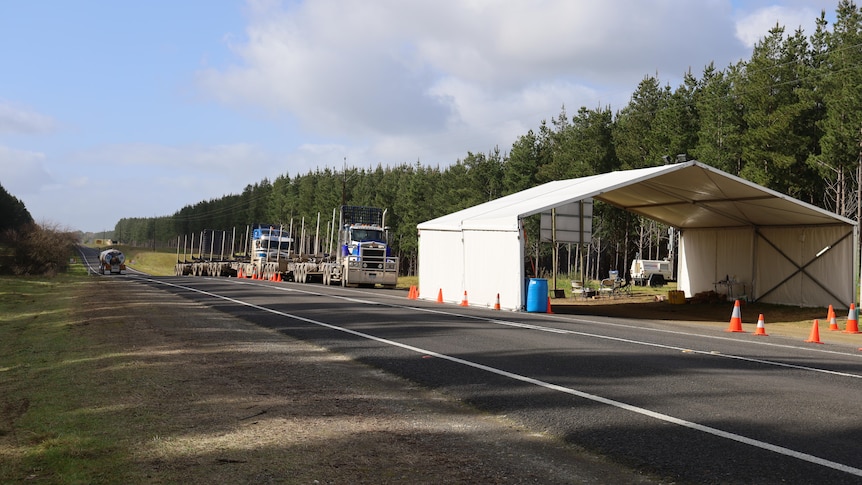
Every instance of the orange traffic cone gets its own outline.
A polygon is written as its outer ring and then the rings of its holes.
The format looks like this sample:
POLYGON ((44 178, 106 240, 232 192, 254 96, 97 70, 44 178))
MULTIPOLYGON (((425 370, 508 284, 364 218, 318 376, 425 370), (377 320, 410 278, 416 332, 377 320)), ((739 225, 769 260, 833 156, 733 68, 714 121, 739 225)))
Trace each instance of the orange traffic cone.
POLYGON ((549 314, 553 314, 551 303, 551 300, 550 295, 547 300, 547 313, 549 314))
POLYGON ((741 318, 740 305, 739 300, 736 300, 734 306, 728 329, 725 331, 730 332, 746 332, 742 329, 741 322, 741 318))
POLYGON ((277 273, 276 276, 276 280, 277 282, 281 282, 283 281, 283 277, 282 277, 281 273, 277 273))
POLYGON ((858 326, 858 321, 855 303, 851 303, 850 306, 847 323, 845 328, 844 333, 851 333, 856 334, 860 333, 858 326))
POLYGON ((754 334, 754 335, 767 336, 769 335, 765 332, 764 318, 763 314, 760 314, 758 320, 756 330, 754 334))
POLYGON ((829 331, 836 331, 840 330, 838 326, 836 321, 836 317, 833 306, 830 304, 828 308, 828 312, 827 317, 829 320, 829 331))
POLYGON ((243 272, 241 267, 240 267, 237 274, 237 278, 244 278, 243 272))
POLYGON ((407 298, 414 300, 418 299, 419 295, 419 291, 417 287, 413 284, 410 289, 410 293, 407 298))
POLYGON ((443 302, 442 288, 438 290, 437 303, 443 303, 444 301, 443 302))
POLYGON ((468 303, 467 296, 467 292, 465 289, 464 294, 461 304, 460 302, 460 306, 465 306, 463 307, 469 306, 468 303))
POLYGON ((820 341, 819 332, 819 320, 815 319, 813 324, 809 338, 804 342, 811 343, 816 343, 820 344, 824 343, 820 341))
POLYGON ((499 310, 501 309, 500 300, 500 295, 501 294, 497 293, 496 300, 495 304, 493 308, 495 310, 499 310))

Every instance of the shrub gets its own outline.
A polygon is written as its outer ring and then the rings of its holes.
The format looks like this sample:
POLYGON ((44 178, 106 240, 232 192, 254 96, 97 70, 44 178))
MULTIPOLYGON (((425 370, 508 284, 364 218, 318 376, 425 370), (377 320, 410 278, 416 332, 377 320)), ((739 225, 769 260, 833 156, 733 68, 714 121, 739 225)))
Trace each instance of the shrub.
POLYGON ((77 242, 77 235, 70 231, 61 229, 57 226, 52 224, 40 224, 31 223, 5 231, 3 239, 8 248, 10 255, 0 269, 19 275, 45 275, 52 276, 68 268, 70 256, 74 253, 77 242))

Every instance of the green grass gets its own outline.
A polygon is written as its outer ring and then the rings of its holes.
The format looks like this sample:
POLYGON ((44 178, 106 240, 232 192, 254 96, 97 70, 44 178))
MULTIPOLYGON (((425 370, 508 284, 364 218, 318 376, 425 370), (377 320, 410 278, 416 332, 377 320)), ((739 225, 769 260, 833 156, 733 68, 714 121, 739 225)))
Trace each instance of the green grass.
POLYGON ((57 483, 118 483, 141 480, 127 465, 130 457, 122 443, 126 423, 114 422, 110 414, 95 411, 101 403, 109 401, 114 388, 101 377, 96 363, 104 356, 98 346, 84 337, 75 327, 86 323, 75 320, 72 308, 89 280, 80 264, 75 264, 69 273, 48 279, 31 277, 0 277, 0 483, 31 481, 57 483))
POLYGON ((152 248, 139 248, 119 245, 121 246, 114 246, 126 255, 126 265, 137 270, 153 276, 169 276, 174 275, 174 271, 177 260, 177 255, 176 250, 158 249, 154 252, 152 248))

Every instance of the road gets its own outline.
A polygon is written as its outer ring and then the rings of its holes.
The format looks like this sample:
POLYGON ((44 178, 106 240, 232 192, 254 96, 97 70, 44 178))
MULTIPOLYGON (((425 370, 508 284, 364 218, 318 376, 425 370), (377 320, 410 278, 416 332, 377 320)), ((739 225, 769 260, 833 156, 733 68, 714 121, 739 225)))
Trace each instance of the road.
POLYGON ((537 431, 553 434, 624 465, 681 483, 862 483, 862 457, 857 448, 862 439, 862 414, 859 410, 862 385, 862 354, 856 347, 807 344, 773 337, 765 338, 708 328, 675 327, 666 323, 577 316, 512 313, 405 299, 404 291, 366 290, 225 278, 154 277, 128 275, 137 284, 152 285, 281 332, 318 344, 470 403, 490 413, 506 415, 537 431))

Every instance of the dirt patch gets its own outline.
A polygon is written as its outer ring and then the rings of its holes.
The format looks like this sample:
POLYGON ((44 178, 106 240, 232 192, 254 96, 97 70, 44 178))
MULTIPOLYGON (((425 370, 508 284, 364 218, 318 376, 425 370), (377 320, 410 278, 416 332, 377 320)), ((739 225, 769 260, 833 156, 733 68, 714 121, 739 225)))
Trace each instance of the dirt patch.
POLYGON ((98 277, 81 297, 80 319, 88 324, 74 327, 105 348, 104 378, 127 383, 109 402, 94 403, 100 410, 140 416, 140 426, 129 429, 128 447, 133 451, 134 464, 151 483, 653 483, 648 477, 617 466, 547 436, 530 432, 502 416, 485 415, 449 398, 325 350, 146 286, 98 277))
MULTIPOLYGON (((689 299, 683 304, 672 304, 666 299, 650 295, 636 295, 630 296, 625 295, 592 299, 551 299, 552 311, 559 314, 583 315, 629 319, 634 325, 639 321, 658 321, 686 327, 719 329, 728 329, 734 308, 734 302, 709 300, 700 302, 689 299)), ((763 315, 766 330, 770 336, 787 338, 802 342, 810 337, 815 320, 818 325, 820 339, 823 343, 862 347, 862 335, 830 330, 830 321, 827 317, 829 309, 790 306, 740 301, 740 311, 743 330, 749 333, 755 332, 759 316, 763 315)), ((835 310, 836 317, 833 323, 839 330, 846 329, 848 314, 846 307, 835 310)))
MULTIPOLYGON (((728 324, 735 302, 710 300, 702 302, 694 302, 689 299, 685 304, 672 304, 662 295, 643 295, 623 296, 591 299, 551 299, 552 307, 555 312, 562 313, 591 315, 650 320, 714 322, 728 324)), ((808 308, 740 301, 740 306, 743 322, 756 324, 759 314, 764 314, 768 321, 777 323, 798 322, 810 324, 815 318, 824 319, 828 310, 821 308, 808 308)), ((848 315, 845 309, 843 317, 848 315)))

